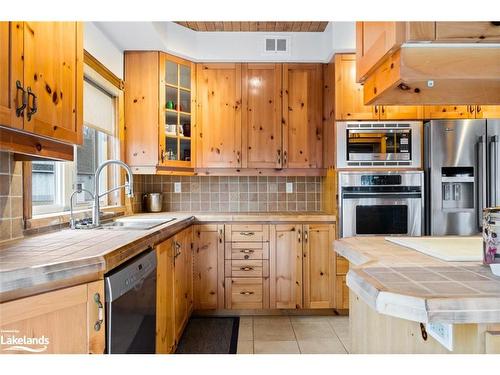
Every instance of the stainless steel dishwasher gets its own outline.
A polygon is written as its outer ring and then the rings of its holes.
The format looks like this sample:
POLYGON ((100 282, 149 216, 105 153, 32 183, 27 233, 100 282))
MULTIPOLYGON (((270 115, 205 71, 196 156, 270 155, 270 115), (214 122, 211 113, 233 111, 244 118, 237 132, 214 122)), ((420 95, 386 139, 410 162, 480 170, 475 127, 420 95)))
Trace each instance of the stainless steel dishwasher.
POLYGON ((155 250, 149 250, 141 254, 105 275, 106 331, 106 354, 118 354, 131 353, 144 354, 155 353, 156 317, 156 271, 157 263, 155 250))

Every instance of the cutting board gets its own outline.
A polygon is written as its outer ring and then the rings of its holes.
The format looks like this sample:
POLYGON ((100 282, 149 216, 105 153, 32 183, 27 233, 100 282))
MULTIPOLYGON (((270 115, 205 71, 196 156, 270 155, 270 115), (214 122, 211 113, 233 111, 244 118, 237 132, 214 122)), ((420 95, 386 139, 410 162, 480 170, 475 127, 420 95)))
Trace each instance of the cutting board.
POLYGON ((433 257, 446 261, 482 261, 483 257, 483 242, 481 236, 471 237, 445 236, 447 237, 386 237, 385 239, 396 244, 407 247, 433 257))

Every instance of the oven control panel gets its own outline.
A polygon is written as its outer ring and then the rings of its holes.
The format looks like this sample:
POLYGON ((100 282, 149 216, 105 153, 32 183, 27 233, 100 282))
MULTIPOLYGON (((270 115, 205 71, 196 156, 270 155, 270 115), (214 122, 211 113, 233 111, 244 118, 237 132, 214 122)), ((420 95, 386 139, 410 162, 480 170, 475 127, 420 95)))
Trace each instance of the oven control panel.
POLYGON ((376 185, 374 186, 387 185, 401 185, 401 175, 362 175, 361 178, 361 185, 367 186, 371 186, 376 185))

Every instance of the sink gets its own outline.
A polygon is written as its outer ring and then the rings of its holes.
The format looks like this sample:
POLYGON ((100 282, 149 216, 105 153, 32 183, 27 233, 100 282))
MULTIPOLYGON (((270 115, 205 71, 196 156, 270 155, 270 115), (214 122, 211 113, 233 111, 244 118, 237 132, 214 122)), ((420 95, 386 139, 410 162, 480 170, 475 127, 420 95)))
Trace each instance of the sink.
POLYGON ((102 224, 101 227, 103 229, 112 229, 135 230, 146 230, 151 229, 155 227, 169 222, 175 220, 175 218, 163 219, 141 218, 129 218, 125 219, 119 219, 109 223, 102 224))

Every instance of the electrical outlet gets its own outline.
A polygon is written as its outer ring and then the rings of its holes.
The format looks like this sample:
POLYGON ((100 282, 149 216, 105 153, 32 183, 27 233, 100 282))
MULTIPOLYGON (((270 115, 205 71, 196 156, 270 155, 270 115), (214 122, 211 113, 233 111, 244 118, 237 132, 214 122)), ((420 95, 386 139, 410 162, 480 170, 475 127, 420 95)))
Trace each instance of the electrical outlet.
POLYGON ((293 183, 291 182, 287 182, 286 185, 286 193, 293 193, 293 183))
POLYGON ((453 351, 453 324, 437 323, 427 323, 426 326, 427 332, 435 339, 450 351, 453 351))
POLYGON ((175 182, 174 185, 174 193, 181 193, 181 182, 175 182))

